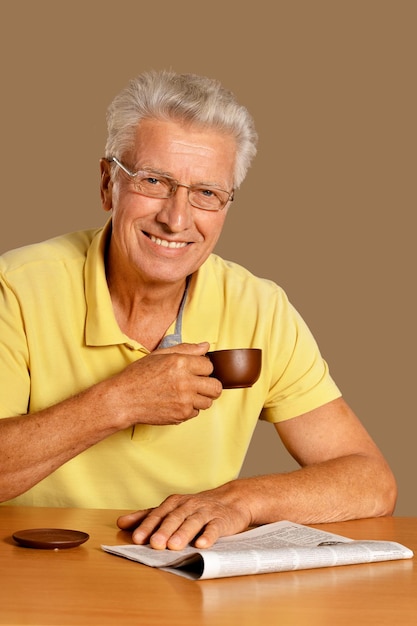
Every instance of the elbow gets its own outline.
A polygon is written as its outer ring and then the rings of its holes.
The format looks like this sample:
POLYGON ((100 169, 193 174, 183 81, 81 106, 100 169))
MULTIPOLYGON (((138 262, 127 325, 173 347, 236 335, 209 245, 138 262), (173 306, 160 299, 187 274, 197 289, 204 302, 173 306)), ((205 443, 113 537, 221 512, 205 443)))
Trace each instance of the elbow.
POLYGON ((378 491, 379 495, 376 507, 375 517, 390 516, 394 514, 398 495, 398 486, 395 478, 391 470, 387 467, 379 481, 380 487, 378 491))
POLYGON ((385 500, 385 504, 386 510, 385 515, 393 515, 396 506, 398 494, 398 486, 393 476, 392 480, 392 484, 388 494, 387 495, 385 500))
POLYGON ((21 491, 12 491, 8 488, 6 486, 3 490, 0 486, 0 505, 8 502, 22 493, 21 491))

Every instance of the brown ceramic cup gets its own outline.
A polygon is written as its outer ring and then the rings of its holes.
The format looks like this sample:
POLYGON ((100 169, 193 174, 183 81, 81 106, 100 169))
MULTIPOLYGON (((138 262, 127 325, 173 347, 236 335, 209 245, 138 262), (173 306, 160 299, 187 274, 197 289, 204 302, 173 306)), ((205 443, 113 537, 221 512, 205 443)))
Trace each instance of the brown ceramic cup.
POLYGON ((208 352, 206 356, 211 360, 214 368, 211 376, 220 380, 224 389, 241 388, 250 387, 258 380, 261 371, 262 357, 262 350, 257 348, 242 348, 240 349, 231 349, 217 350, 208 352))

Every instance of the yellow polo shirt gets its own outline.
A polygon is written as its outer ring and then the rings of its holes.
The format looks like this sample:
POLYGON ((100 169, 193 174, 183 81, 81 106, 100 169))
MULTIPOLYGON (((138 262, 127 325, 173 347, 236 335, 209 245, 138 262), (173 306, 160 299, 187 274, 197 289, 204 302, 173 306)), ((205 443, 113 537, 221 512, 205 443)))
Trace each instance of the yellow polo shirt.
MULTIPOLYGON (((137 426, 115 434, 80 454, 24 494, 7 503, 24 505, 138 509, 157 505, 170 493, 191 493, 217 486, 238 476, 258 418, 275 422, 299 415, 341 396, 308 328, 289 302, 283 290, 271 281, 258 278, 240 266, 212 254, 190 281, 182 323, 182 341, 187 342, 209 341, 212 349, 253 346, 263 349, 262 375, 252 388, 224 390, 211 408, 179 426, 137 426)), ((0 418, 40 410, 87 388, 148 354, 147 349, 122 333, 115 319, 105 277, 104 252, 110 229, 109 221, 105 228, 68 234, 48 241, 8 252, 0 258, 0 418)), ((75 429, 78 415, 73 415, 75 429)))

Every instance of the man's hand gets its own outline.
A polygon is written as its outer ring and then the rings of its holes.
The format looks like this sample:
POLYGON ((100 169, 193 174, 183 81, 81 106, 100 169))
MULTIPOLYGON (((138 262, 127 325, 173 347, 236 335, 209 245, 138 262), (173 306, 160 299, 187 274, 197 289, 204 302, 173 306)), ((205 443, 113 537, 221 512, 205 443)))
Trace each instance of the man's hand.
POLYGON ((207 548, 213 545, 219 537, 231 535, 246 530, 251 523, 251 516, 248 508, 245 504, 245 498, 239 486, 242 481, 233 481, 218 488, 193 495, 173 495, 169 497, 158 507, 151 509, 143 510, 119 517, 117 521, 119 528, 126 530, 133 530, 132 537, 134 543, 143 545, 149 543, 155 549, 163 549, 180 550, 190 543, 199 548, 207 548))
POLYGON ((216 398, 220 396, 223 388, 219 380, 210 377, 213 367, 210 360, 204 356, 210 345, 205 342, 200 344, 182 344, 172 347, 158 350, 128 366, 125 370, 103 383, 106 402, 124 422, 121 427, 127 427, 135 423, 158 425, 175 425, 197 416, 200 410, 208 409, 216 398))

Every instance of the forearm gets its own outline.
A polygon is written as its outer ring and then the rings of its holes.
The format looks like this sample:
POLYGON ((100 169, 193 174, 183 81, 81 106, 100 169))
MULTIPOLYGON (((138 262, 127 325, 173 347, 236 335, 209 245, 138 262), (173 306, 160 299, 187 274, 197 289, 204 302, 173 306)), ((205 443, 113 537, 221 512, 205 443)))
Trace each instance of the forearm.
POLYGON ((104 385, 100 384, 85 392, 39 412, 32 414, 0 419, 0 501, 6 501, 26 491, 67 461, 94 444, 120 429, 116 415, 107 408, 104 385))
POLYGON ((300 523, 318 523, 351 519, 389 515, 394 511, 397 492, 395 480, 388 466, 382 457, 371 457, 359 454, 354 454, 305 467, 287 474, 277 474, 237 480, 232 483, 235 498, 241 498, 249 507, 253 524, 261 524, 286 519, 300 523))
POLYGON ((202 410, 207 409, 220 394, 222 389, 219 381, 209 377, 213 366, 204 355, 209 344, 183 344, 170 349, 160 350, 132 364, 118 374, 61 403, 34 414, 0 419, 0 501, 8 500, 22 493, 50 474, 61 465, 95 444, 116 432, 140 423, 157 425, 178 424, 194 417, 202 410), (159 394, 162 387, 165 394, 159 394))

